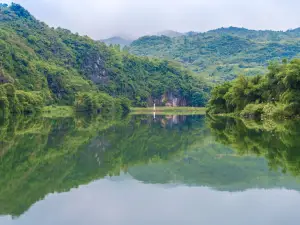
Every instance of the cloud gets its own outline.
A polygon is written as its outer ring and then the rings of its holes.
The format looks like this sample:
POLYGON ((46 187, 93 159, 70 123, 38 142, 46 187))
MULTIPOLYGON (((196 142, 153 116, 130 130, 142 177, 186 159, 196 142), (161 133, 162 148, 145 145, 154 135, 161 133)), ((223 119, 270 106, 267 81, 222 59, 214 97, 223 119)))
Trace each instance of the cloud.
POLYGON ((115 35, 139 36, 154 33, 166 29, 170 29, 182 32, 193 31, 206 31, 212 29, 221 27, 234 26, 244 27, 252 29, 263 29, 284 30, 300 26, 300 17, 298 11, 300 4, 299 0, 288 0, 284 1, 274 0, 201 0, 112 0, 21 0, 14 0, 29 10, 34 16, 52 26, 58 26, 69 29, 75 32, 88 35, 96 39, 106 38, 115 35))

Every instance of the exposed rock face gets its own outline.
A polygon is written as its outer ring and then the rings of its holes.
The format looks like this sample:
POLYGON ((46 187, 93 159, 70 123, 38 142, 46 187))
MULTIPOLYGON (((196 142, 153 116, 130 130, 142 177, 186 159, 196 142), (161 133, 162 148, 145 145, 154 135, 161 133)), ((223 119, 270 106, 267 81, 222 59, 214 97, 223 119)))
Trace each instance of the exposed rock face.
POLYGON ((81 66, 82 71, 84 71, 85 75, 86 76, 96 84, 107 84, 109 80, 109 76, 108 72, 105 68, 105 62, 104 60, 99 53, 100 52, 95 51, 87 54, 86 53, 85 59, 81 66))
MULTIPOLYGON (((87 78, 97 85, 101 85, 104 87, 109 84, 110 80, 114 79, 116 76, 115 72, 111 70, 106 68, 107 65, 105 63, 106 59, 99 51, 92 49, 88 50, 90 51, 85 52, 83 57, 84 59, 81 65, 81 70, 87 78)), ((148 106, 153 106, 154 103, 158 106, 167 106, 171 107, 182 106, 187 106, 187 100, 181 96, 177 91, 169 91, 158 97, 154 97, 152 96, 148 98, 148 106)), ((130 84, 125 84, 128 85, 130 84)))
POLYGON ((0 84, 8 83, 12 83, 12 79, 9 79, 9 77, 6 77, 1 70, 1 67, 0 69, 0 84))
POLYGON ((173 93, 174 92, 167 92, 159 98, 154 98, 156 99, 150 98, 148 100, 148 106, 153 106, 154 103, 157 106, 165 106, 172 107, 183 106, 187 106, 187 100, 184 98, 178 95, 173 93))

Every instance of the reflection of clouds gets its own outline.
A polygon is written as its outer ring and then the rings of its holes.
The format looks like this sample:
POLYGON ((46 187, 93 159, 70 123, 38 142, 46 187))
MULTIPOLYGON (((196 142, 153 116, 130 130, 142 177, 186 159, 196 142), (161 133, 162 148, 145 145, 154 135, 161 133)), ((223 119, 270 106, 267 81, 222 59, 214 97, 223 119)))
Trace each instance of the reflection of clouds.
POLYGON ((127 176, 123 181, 116 182, 111 179, 106 179, 100 180, 73 190, 68 193, 50 195, 43 201, 36 204, 25 214, 16 220, 5 223, 8 218, 0 218, 0 224, 12 224, 33 225, 31 224, 56 225, 83 225, 87 224, 91 225, 106 224, 110 225, 123 224, 130 225, 175 224, 201 224, 246 225, 250 224, 261 225, 298 224, 300 217, 298 210, 300 206, 300 196, 298 192, 285 190, 251 190, 243 192, 230 193, 228 192, 220 192, 204 187, 195 187, 179 186, 168 188, 168 186, 143 184, 137 181, 133 180, 127 176))

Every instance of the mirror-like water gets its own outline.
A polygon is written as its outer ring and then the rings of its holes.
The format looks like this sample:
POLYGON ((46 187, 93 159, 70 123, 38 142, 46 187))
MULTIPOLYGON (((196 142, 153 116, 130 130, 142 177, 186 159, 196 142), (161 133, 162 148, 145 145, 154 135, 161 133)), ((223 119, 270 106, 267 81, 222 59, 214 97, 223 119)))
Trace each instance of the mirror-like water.
POLYGON ((123 118, 83 117, 56 119, 26 117, 14 118, 0 122, 0 224, 23 224, 27 225, 38 224, 50 225, 115 224, 197 224, 260 225, 298 224, 300 217, 298 210, 300 206, 300 123, 293 121, 284 123, 243 121, 225 118, 210 118, 203 116, 152 116, 143 115, 123 118))

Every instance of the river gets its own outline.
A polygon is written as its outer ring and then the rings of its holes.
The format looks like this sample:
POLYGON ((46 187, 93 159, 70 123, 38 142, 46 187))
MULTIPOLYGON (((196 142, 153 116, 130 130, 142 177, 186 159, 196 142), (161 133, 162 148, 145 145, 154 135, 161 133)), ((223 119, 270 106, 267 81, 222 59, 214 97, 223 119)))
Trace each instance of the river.
POLYGON ((92 225, 105 224, 146 225, 154 224, 175 225, 179 224, 238 225, 293 225, 299 224, 300 192, 300 123, 296 121, 289 121, 278 123, 271 121, 258 122, 206 116, 165 116, 139 115, 123 117, 105 116, 80 116, 65 118, 19 117, 0 120, 0 225, 32 225, 36 224, 51 225, 92 225))

